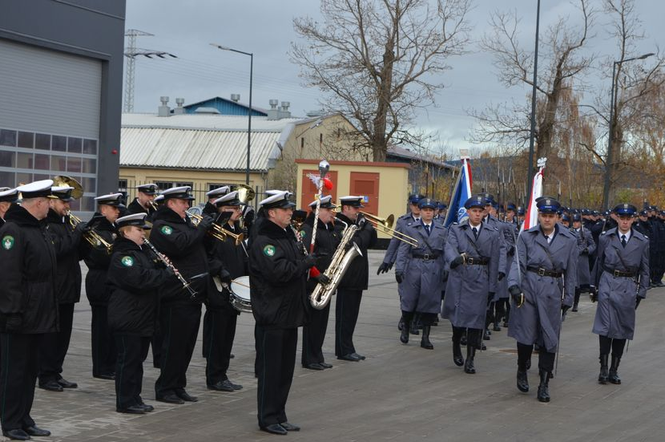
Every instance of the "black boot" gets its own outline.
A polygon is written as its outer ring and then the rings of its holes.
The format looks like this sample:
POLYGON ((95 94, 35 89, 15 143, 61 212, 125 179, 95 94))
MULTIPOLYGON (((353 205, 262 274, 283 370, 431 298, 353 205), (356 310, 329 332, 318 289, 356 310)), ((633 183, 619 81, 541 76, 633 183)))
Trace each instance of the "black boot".
POLYGON ((484 331, 483 338, 483 340, 489 340, 491 339, 490 334, 491 336, 491 333, 487 327, 484 331))
POLYGON ((609 369, 609 380, 612 384, 616 384, 617 385, 621 384, 621 380, 617 372, 619 366, 620 358, 613 355, 612 356, 611 361, 611 365, 609 369))
POLYGON ((414 335, 420 335, 417 324, 417 320, 414 318, 410 323, 410 333, 414 335))
POLYGON ((458 343, 453 342, 452 346, 453 352, 453 360, 456 366, 460 366, 460 367, 464 365, 464 359, 461 350, 460 344, 458 343))
POLYGON ((467 337, 465 332, 461 337, 460 342, 460 343, 462 346, 466 346, 467 344, 467 337))
POLYGON ((609 354, 601 354, 599 359, 600 361, 601 368, 600 369, 600 373, 598 377, 598 382, 601 384, 605 384, 607 383, 609 379, 608 370, 608 364, 609 354))
POLYGON ((467 346, 467 357, 464 365, 464 369, 465 373, 471 374, 475 374, 476 372, 474 365, 474 359, 476 350, 476 346, 471 343, 467 346))
POLYGON ((424 325, 423 328, 423 332, 420 346, 423 348, 428 349, 430 350, 434 348, 432 344, 429 339, 430 332, 431 328, 432 327, 428 325, 424 325))
POLYGON ((579 289, 576 289, 574 299, 574 303, 572 309, 573 312, 578 312, 578 307, 581 291, 580 293, 579 289))
POLYGON ((540 379, 540 383, 538 387, 538 392, 537 397, 540 402, 550 402, 550 398, 548 386, 549 380, 549 372, 541 369, 539 372, 540 379))
POLYGON ((525 370, 521 371, 518 367, 517 376, 517 386, 518 390, 525 393, 529 391, 529 385, 527 375, 527 371, 525 370))
POLYGON ((398 323, 398 330, 402 331, 404 328, 404 321, 403 317, 400 317, 400 319, 398 323))
POLYGON ((400 340, 403 344, 407 344, 409 341, 409 332, 408 327, 402 327, 400 336, 400 340))

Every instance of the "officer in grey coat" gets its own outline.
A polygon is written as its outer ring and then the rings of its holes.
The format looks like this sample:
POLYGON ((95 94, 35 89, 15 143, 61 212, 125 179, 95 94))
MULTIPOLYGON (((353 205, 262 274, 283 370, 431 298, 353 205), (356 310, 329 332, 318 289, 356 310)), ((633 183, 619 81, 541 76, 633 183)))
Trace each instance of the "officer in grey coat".
POLYGON ((575 290, 575 296, 572 311, 577 312, 581 293, 587 293, 595 291, 595 284, 592 283, 591 279, 589 263, 589 256, 593 254, 596 249, 596 245, 590 230, 583 226, 581 214, 576 213, 572 215, 573 226, 571 230, 577 236, 579 253, 578 261, 577 286, 575 290))
POLYGON ((598 380, 602 384, 606 384, 608 380, 614 384, 621 384, 617 371, 627 339, 633 339, 635 327, 635 311, 649 288, 649 238, 632 228, 636 208, 629 204, 621 204, 612 209, 618 218, 618 226, 603 233, 599 239, 598 252, 593 274, 598 291, 597 299, 598 305, 592 332, 599 335, 601 369, 598 380), (610 348, 612 349, 611 365, 608 373, 608 363, 610 348))
MULTIPOLYGON (((405 242, 401 242, 398 252, 395 268, 396 281, 401 285, 400 305, 404 324, 410 324, 414 314, 419 314, 423 327, 421 347, 427 349, 434 349, 429 339, 431 326, 440 310, 441 304, 441 285, 443 281, 444 267, 444 250, 446 230, 441 224, 434 221, 434 215, 436 208, 436 202, 428 198, 424 198, 419 201, 419 205, 421 217, 420 222, 411 224, 405 228, 404 233, 418 241, 418 247, 413 247, 405 242)), ((400 339, 403 344, 408 343, 409 335, 408 327, 402 327, 400 339)))
POLYGON ((517 241, 517 254, 509 276, 509 290, 513 303, 511 310, 508 335, 516 339, 518 355, 517 388, 524 393, 529 390, 527 371, 534 343, 539 346, 539 365, 540 384, 538 388, 538 400, 542 402, 550 402, 548 385, 550 374, 554 369, 555 354, 559 341, 562 318, 572 305, 576 285, 578 256, 577 239, 570 231, 557 224, 557 212, 561 206, 554 198, 544 197, 537 202, 539 225, 521 233, 517 241))
POLYGON ((482 334, 485 326, 485 319, 488 305, 496 291, 499 257, 500 242, 498 230, 482 222, 485 200, 481 194, 468 199, 464 206, 468 214, 468 222, 450 225, 445 249, 445 259, 450 269, 442 312, 443 318, 449 319, 453 328, 453 362, 459 366, 464 365, 464 372, 471 374, 475 374, 474 360, 476 349, 480 347, 482 334), (460 340, 467 331, 467 360, 463 359, 460 346, 460 340))

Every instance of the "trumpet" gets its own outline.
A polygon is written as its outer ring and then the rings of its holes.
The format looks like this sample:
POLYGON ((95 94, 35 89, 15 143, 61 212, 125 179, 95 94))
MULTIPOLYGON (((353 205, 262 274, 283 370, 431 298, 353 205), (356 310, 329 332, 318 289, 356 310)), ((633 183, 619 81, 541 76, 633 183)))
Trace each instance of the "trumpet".
POLYGON ((156 211, 158 210, 158 206, 157 205, 154 201, 150 200, 152 201, 148 201, 149 206, 154 210, 156 211))
MULTIPOLYGON (((213 223, 211 230, 207 233, 214 238, 220 241, 225 241, 229 236, 235 240, 235 245, 237 246, 242 244, 244 239, 244 235, 242 232, 237 234, 224 229, 220 224, 213 223)), ((196 226, 200 223, 202 219, 202 215, 194 214, 189 214, 190 218, 191 218, 194 225, 196 226)))
MULTIPOLYGON (((100 247, 104 247, 109 255, 112 250, 112 245, 108 242, 97 232, 93 229, 90 229, 83 234, 83 236, 90 245, 94 248, 100 247)), ((67 213, 69 220, 70 225, 75 229, 82 221, 80 218, 68 211, 67 213)))
POLYGON ((413 247, 418 247, 418 240, 402 232, 396 230, 392 228, 394 221, 394 215, 390 215, 386 218, 382 218, 363 211, 360 211, 363 217, 374 226, 377 230, 381 230, 392 238, 395 238, 412 246, 413 247))

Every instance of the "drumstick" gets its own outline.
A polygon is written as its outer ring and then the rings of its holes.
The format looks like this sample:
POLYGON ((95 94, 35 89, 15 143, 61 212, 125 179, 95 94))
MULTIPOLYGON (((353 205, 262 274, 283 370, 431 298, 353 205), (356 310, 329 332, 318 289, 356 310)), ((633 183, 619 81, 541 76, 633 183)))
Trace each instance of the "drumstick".
POLYGON ((247 288, 250 288, 250 286, 239 282, 234 280, 233 282, 232 280, 232 284, 236 284, 247 288))

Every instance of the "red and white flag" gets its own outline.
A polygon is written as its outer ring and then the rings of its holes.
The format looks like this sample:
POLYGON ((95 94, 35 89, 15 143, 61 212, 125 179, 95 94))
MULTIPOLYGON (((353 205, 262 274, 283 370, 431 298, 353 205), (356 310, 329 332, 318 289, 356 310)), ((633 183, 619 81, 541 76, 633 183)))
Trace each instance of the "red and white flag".
POLYGON ((547 159, 545 158, 541 158, 536 162, 539 169, 533 178, 532 187, 529 203, 522 226, 521 231, 528 230, 538 224, 538 212, 536 204, 536 199, 543 195, 543 182, 544 170, 547 159))

